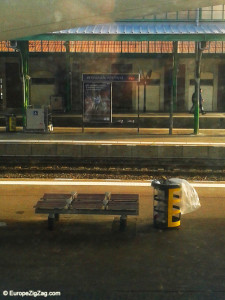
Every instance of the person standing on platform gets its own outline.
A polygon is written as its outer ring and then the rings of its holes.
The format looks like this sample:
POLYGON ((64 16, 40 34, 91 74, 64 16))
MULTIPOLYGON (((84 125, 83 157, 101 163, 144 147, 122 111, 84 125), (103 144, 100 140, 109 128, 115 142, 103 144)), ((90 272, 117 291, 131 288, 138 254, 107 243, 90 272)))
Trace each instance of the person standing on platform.
MULTIPOLYGON (((206 114, 206 113, 203 108, 203 104, 204 100, 202 97, 202 90, 200 87, 199 94, 199 105, 200 111, 202 114, 206 114)), ((192 96, 192 106, 190 110, 190 113, 193 113, 194 111, 195 104, 197 101, 196 92, 194 92, 192 96)))
POLYGON ((197 99, 196 98, 196 93, 195 91, 192 95, 192 106, 189 112, 192 113, 194 113, 195 104, 197 99))

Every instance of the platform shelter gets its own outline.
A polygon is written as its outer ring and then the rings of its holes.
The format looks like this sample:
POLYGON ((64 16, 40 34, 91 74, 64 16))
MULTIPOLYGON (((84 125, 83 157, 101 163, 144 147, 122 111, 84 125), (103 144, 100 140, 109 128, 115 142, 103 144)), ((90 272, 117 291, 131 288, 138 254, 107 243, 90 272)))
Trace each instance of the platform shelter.
MULTIPOLYGON (((188 112, 192 105, 192 96, 195 89, 203 88, 203 96, 205 100, 205 110, 209 112, 224 112, 224 63, 225 41, 224 5, 189 11, 167 13, 162 16, 151 16, 136 20, 124 20, 109 24, 103 24, 81 27, 33 36, 25 37, 17 41, 1 42, 0 47, 1 55, 2 83, 2 92, 1 106, 3 112, 8 109, 26 109, 27 105, 52 105, 52 109, 59 113, 72 112, 76 114, 81 114, 83 109, 83 100, 82 73, 139 73, 141 80, 139 86, 129 83, 113 83, 112 88, 112 114, 119 114, 136 113, 138 109, 138 89, 140 89, 140 108, 143 114, 163 112, 170 114, 170 128, 173 127, 173 112, 188 112), (23 82, 17 82, 17 90, 10 88, 18 79, 21 70, 23 82), (22 61, 22 68, 17 64, 22 61), (9 50, 13 47, 13 51, 9 50)), ((196 109, 194 125, 198 131, 199 111, 196 109)))

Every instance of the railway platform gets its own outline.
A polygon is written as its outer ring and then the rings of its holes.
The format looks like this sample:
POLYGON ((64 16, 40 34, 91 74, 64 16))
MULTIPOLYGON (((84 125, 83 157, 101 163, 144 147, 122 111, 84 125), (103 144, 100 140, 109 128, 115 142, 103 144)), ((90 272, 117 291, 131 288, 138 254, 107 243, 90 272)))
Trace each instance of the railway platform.
MULTIPOLYGON (((120 127, 121 123, 123 128, 136 127, 138 126, 142 128, 169 128, 169 112, 158 113, 160 112, 152 112, 142 113, 140 110, 140 114, 134 113, 130 113, 112 114, 112 123, 107 124, 103 125, 109 128, 120 127)), ((54 127, 83 127, 83 118, 82 114, 71 113, 53 112, 52 115, 52 122, 54 127)), ((201 129, 225 129, 225 112, 208 112, 204 115, 199 114, 199 125, 201 129)), ((192 129, 194 122, 193 114, 187 112, 177 113, 175 112, 173 115, 173 128, 184 128, 192 129)), ((22 121, 23 117, 20 111, 8 109, 7 114, 12 114, 16 115, 17 123, 18 126, 22 126, 22 121)), ((5 126, 6 121, 4 114, 0 114, 0 126, 5 126)), ((93 124, 92 127, 96 125, 93 124)))
POLYGON ((201 208, 191 213, 182 216, 180 228, 164 230, 153 227, 153 189, 149 181, 87 180, 48 180, 27 180, 23 178, 14 180, 4 179, 0 181, 1 199, 0 198, 1 220, 7 225, 0 228, 1 236, 1 242, 0 253, 2 258, 1 265, 1 272, 0 291, 26 291, 27 289, 47 291, 61 291, 62 295, 61 299, 79 299, 86 300, 95 299, 126 300, 130 299, 134 300, 163 299, 220 300, 224 299, 225 288, 224 273, 225 264, 224 255, 224 246, 225 238, 224 233, 225 219, 224 182, 192 182, 199 196, 201 208), (53 232, 47 230, 46 214, 34 214, 34 206, 45 193, 63 193, 70 194, 73 190, 79 194, 87 193, 101 194, 108 190, 115 194, 139 194, 139 216, 130 216, 127 221, 127 229, 123 232, 119 232, 117 223, 115 228, 115 217, 108 215, 62 215, 53 232))
POLYGON ((17 132, 6 132, 4 127, 0 127, 0 159, 4 161, 6 158, 11 159, 39 159, 43 160, 47 159, 52 160, 60 159, 71 160, 80 160, 84 159, 97 160, 95 159, 122 161, 128 160, 133 162, 140 160, 152 163, 167 162, 168 164, 172 161, 191 163, 195 162, 199 165, 205 165, 210 164, 216 167, 225 165, 225 129, 200 129, 198 135, 194 135, 192 129, 174 129, 172 135, 169 135, 169 130, 166 128, 140 128, 138 133, 137 128, 88 128, 62 127, 54 127, 54 131, 50 133, 31 133, 23 132, 22 127, 17 127, 17 132))

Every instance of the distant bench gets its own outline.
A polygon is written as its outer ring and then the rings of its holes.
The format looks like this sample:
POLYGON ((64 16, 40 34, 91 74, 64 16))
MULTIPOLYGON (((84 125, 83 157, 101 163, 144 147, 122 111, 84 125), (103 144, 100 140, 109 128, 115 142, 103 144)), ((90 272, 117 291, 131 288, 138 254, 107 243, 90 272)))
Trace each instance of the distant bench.
POLYGON ((127 219, 128 215, 139 215, 139 194, 112 194, 108 192, 100 194, 79 194, 74 192, 70 194, 44 194, 42 198, 39 200, 35 206, 35 214, 48 214, 48 227, 51 231, 54 227, 54 223, 59 220, 60 214, 81 214, 104 215, 120 215, 120 229, 122 230, 126 227, 127 219))

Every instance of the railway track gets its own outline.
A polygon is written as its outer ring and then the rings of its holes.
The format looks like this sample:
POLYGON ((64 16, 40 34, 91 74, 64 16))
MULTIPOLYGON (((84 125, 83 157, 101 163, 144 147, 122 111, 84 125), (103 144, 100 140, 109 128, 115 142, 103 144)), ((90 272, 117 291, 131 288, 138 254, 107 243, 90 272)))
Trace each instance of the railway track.
POLYGON ((127 180, 125 179, 142 180, 149 180, 154 178, 167 177, 181 177, 190 180, 225 180, 225 168, 221 167, 207 167, 209 166, 201 167, 183 163, 182 165, 174 162, 169 164, 163 164, 155 165, 157 164, 143 166, 143 164, 133 163, 129 166, 124 164, 121 165, 117 164, 102 162, 96 162, 84 161, 67 163, 45 162, 39 163, 32 161, 32 163, 18 163, 10 161, 11 163, 0 164, 0 178, 62 178, 85 179, 120 179, 127 180))

